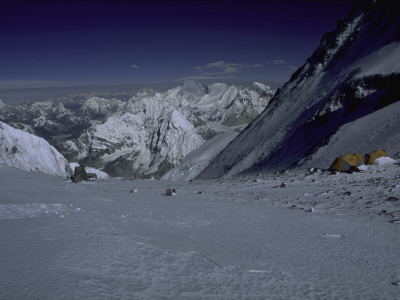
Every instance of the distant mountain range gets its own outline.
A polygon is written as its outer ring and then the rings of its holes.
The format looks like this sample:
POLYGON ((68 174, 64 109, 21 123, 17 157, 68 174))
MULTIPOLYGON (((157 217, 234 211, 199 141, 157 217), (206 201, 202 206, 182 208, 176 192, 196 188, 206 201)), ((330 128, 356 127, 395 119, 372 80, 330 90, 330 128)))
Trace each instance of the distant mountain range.
POLYGON ((255 83, 246 88, 217 83, 209 85, 187 80, 183 85, 162 93, 157 93, 149 89, 144 89, 133 97, 125 98, 107 98, 80 96, 57 100, 24 104, 6 105, 0 101, 0 120, 14 127, 44 138, 54 146, 71 162, 76 161, 87 166, 99 168, 111 175, 129 178, 158 178, 177 165, 192 151, 211 138, 225 131, 239 131, 250 122, 265 108, 275 91, 260 83, 255 83))

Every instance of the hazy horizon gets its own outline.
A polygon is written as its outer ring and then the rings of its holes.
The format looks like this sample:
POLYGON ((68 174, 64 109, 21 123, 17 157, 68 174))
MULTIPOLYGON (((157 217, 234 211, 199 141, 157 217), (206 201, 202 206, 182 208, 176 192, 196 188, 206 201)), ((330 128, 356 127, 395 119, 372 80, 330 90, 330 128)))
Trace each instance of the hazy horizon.
MULTIPOLYGON (((157 92, 164 92, 175 87, 183 85, 183 82, 173 82, 169 83, 136 84, 106 85, 69 86, 51 87, 36 87, 13 89, 4 89, 0 88, 0 100, 7 104, 52 100, 59 99, 64 97, 84 95, 85 94, 90 94, 102 96, 109 95, 111 96, 120 94, 135 94, 140 91, 147 88, 155 90, 157 92)), ((221 82, 229 85, 242 86, 246 87, 251 85, 253 82, 236 81, 238 82, 230 81, 232 82, 221 82)), ((285 82, 260 82, 269 86, 273 89, 276 89, 282 86, 285 82)), ((216 82, 202 82, 207 84, 218 83, 216 82)))

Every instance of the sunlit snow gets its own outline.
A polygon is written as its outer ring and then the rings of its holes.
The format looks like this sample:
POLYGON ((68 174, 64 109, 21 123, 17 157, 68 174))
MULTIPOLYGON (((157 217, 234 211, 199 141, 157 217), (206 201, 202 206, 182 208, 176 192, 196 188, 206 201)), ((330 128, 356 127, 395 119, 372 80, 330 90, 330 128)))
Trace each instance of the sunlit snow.
POLYGON ((56 149, 43 139, 30 134, 21 130, 16 129, 0 121, 0 163, 15 167, 24 170, 34 172, 40 172, 52 175, 56 175, 65 177, 71 173, 71 170, 67 161, 56 149))

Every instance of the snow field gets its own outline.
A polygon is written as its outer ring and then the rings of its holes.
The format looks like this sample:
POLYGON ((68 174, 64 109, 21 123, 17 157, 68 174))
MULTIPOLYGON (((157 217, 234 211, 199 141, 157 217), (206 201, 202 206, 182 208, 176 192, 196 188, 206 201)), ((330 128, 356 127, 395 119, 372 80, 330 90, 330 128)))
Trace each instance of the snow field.
POLYGON ((392 164, 370 166, 365 173, 331 175, 326 173, 301 170, 291 172, 215 181, 173 182, 149 180, 135 181, 113 179, 77 184, 43 174, 32 174, 0 165, 0 183, 2 191, 0 198, 1 243, 0 248, 0 298, 115 299, 297 299, 301 298, 350 299, 395 299, 399 294, 400 269, 398 253, 400 253, 398 216, 381 213, 385 209, 388 213, 400 210, 399 191, 400 165, 392 164), (165 196, 165 188, 176 188, 176 196, 165 196))

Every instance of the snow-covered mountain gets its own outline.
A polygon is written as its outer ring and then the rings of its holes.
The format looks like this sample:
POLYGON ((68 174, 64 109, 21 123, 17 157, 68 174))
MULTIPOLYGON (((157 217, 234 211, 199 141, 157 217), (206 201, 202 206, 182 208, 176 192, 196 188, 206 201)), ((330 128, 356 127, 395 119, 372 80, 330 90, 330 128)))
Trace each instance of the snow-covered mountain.
POLYGON ((302 166, 309 167, 326 168, 328 163, 332 162, 340 154, 349 153, 363 153, 367 150, 384 149, 389 152, 392 157, 400 160, 400 101, 395 103, 366 116, 344 125, 339 128, 335 134, 331 136, 329 142, 320 148, 305 159, 300 162, 302 166))
POLYGON ((203 84, 193 81, 185 81, 183 85, 167 92, 163 95, 158 95, 162 98, 165 98, 168 102, 176 107, 185 108, 191 113, 201 117, 204 121, 218 122, 226 126, 236 126, 248 124, 251 121, 264 109, 275 92, 268 86, 256 82, 247 88, 232 86, 225 84, 217 83, 209 85, 203 84))
POLYGON ((0 163, 23 170, 33 172, 39 172, 51 175, 56 175, 65 177, 71 175, 72 171, 67 161, 56 149, 43 139, 23 131, 14 128, 0 121, 0 163))
POLYGON ((146 177, 160 177, 172 168, 178 165, 187 154, 196 149, 204 142, 225 131, 240 130, 252 120, 265 108, 275 91, 260 83, 255 83, 246 88, 217 83, 209 85, 187 80, 183 85, 162 93, 157 93, 149 89, 141 91, 129 99, 94 97, 81 97, 19 105, 0 105, 0 120, 18 128, 45 138, 53 145, 70 161, 80 161, 86 165, 103 169, 111 175, 131 178, 146 177))
POLYGON ((76 157, 86 165, 101 168, 111 176, 134 177, 141 177, 160 176, 175 165, 192 150, 200 146, 204 141, 202 137, 197 134, 193 127, 174 106, 169 108, 141 101, 132 103, 127 106, 128 112, 113 115, 101 124, 95 124, 77 139, 64 142, 64 151, 76 157))
MULTIPOLYGON (((233 141, 217 156, 200 176, 200 178, 212 178, 233 175, 244 172, 270 172, 294 166, 300 161, 307 157, 324 145, 330 143, 332 135, 343 125, 361 118, 395 102, 400 100, 400 30, 400 12, 394 1, 356 1, 353 9, 344 20, 339 20, 336 29, 322 37, 320 45, 304 65, 293 74, 290 80, 277 92, 264 111, 233 141)), ((375 146, 366 143, 364 148, 356 148, 361 152, 371 152, 375 146)), ((399 131, 397 123, 387 124, 395 132, 399 131)), ((371 132, 362 132, 373 136, 376 129, 372 125, 371 132)), ((354 152, 353 148, 347 147, 340 152, 354 152)), ((356 143, 360 138, 357 134, 353 134, 353 138, 356 143)), ((325 166, 328 167, 331 162, 327 160, 325 166)), ((393 156, 392 149, 386 149, 393 156)))

